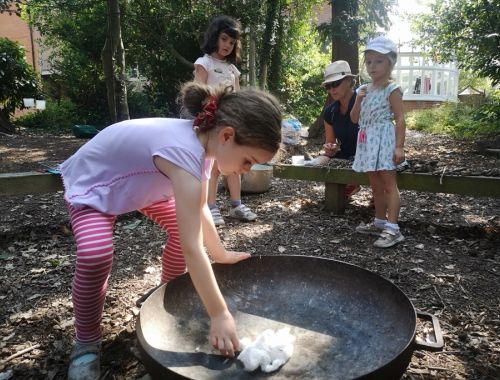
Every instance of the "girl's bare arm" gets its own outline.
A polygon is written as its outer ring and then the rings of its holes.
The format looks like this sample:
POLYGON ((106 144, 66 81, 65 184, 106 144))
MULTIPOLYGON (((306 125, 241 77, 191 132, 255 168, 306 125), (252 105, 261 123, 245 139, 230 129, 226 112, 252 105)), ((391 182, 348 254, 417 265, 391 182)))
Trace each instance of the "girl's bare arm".
POLYGON ((208 79, 208 73, 204 67, 200 65, 196 64, 198 65, 195 65, 194 78, 197 81, 206 84, 208 79))
POLYGON ((366 85, 364 85, 358 89, 356 99, 350 114, 351 120, 356 125, 359 121, 359 117, 361 108, 361 104, 362 100, 366 95, 367 89, 366 85))
POLYGON ((199 180, 184 170, 164 159, 156 156, 155 164, 161 172, 167 176, 172 182, 175 196, 177 220, 182 250, 188 270, 194 286, 202 301, 211 319, 210 339, 212 344, 223 353, 234 357, 234 352, 239 346, 234 320, 229 312, 214 275, 208 255, 204 252, 202 225, 202 209, 201 205, 202 199, 202 186, 199 180))
POLYGON ((202 213, 201 217, 202 223, 203 237, 204 243, 214 261, 220 263, 232 264, 250 257, 250 254, 245 252, 227 251, 224 247, 214 224, 210 211, 206 202, 208 189, 207 181, 203 181, 202 186, 202 205, 201 203, 202 213))
POLYGON ((404 159, 405 155, 404 152, 404 148, 406 128, 403 107, 402 94, 400 90, 393 90, 389 97, 389 100, 394 117, 396 128, 395 132, 396 134, 396 146, 393 157, 394 162, 397 164, 401 163, 404 159))

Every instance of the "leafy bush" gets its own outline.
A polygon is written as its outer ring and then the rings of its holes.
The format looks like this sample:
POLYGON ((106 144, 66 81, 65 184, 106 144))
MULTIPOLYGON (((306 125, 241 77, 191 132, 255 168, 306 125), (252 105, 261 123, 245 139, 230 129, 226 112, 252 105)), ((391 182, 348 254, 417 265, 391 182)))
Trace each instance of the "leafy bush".
POLYGON ((46 109, 29 113, 19 117, 14 120, 14 125, 21 127, 49 130, 52 132, 59 132, 64 133, 71 131, 71 127, 75 124, 83 124, 77 113, 76 107, 70 100, 62 100, 58 102, 49 99, 46 103, 46 109))
POLYGON ((488 102, 478 107, 469 106, 462 103, 446 103, 436 108, 430 109, 413 111, 407 114, 406 120, 409 128, 435 133, 443 133, 459 138, 470 138, 491 136, 500 134, 500 90, 489 95, 488 102))
POLYGON ((152 107, 148 97, 145 93, 136 91, 130 91, 129 89, 128 96, 128 104, 130 117, 131 119, 140 118, 151 117, 153 114, 152 107))
POLYGON ((0 38, 0 117, 2 121, 2 129, 7 132, 13 132, 13 128, 10 122, 10 118, 14 114, 15 108, 23 108, 23 98, 28 98, 39 97, 40 91, 38 77, 33 68, 26 61, 24 48, 18 43, 5 38, 0 38))

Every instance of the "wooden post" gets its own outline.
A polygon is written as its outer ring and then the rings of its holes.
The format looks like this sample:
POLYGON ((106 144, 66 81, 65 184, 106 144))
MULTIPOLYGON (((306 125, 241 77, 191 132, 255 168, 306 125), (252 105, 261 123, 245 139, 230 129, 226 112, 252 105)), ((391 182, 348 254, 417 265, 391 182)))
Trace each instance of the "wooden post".
POLYGON ((345 192, 346 184, 331 183, 327 182, 325 184, 325 205, 327 210, 331 211, 335 214, 342 214, 345 212, 346 204, 345 192))

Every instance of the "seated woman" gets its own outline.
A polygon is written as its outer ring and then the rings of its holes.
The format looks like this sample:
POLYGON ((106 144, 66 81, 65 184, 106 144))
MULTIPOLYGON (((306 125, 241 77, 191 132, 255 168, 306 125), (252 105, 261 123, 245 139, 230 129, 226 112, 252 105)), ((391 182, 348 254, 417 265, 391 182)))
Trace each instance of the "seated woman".
MULTIPOLYGON (((328 65, 325 70, 324 75, 323 87, 327 90, 334 102, 326 106, 324 113, 325 142, 324 147, 325 153, 313 160, 313 165, 326 165, 331 158, 346 159, 353 159, 356 151, 357 136, 359 127, 357 123, 353 123, 350 117, 350 113, 356 98, 356 93, 354 89, 356 75, 352 74, 349 64, 345 61, 339 60, 328 65)), ((346 185, 346 197, 349 198, 360 190, 360 185, 346 185)))

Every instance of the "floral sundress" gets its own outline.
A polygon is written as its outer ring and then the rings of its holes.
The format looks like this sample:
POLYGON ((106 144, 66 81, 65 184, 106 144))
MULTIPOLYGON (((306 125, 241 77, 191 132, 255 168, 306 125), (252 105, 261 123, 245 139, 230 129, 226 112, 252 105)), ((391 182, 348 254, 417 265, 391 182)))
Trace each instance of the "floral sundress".
POLYGON ((359 129, 355 159, 352 167, 355 172, 363 172, 387 170, 395 170, 396 166, 393 160, 393 155, 395 148, 395 127, 393 122, 394 116, 390 106, 389 97, 392 92, 397 90, 402 92, 401 87, 395 83, 390 83, 383 88, 373 89, 369 84, 367 93, 365 97, 362 101, 359 120, 359 129))

